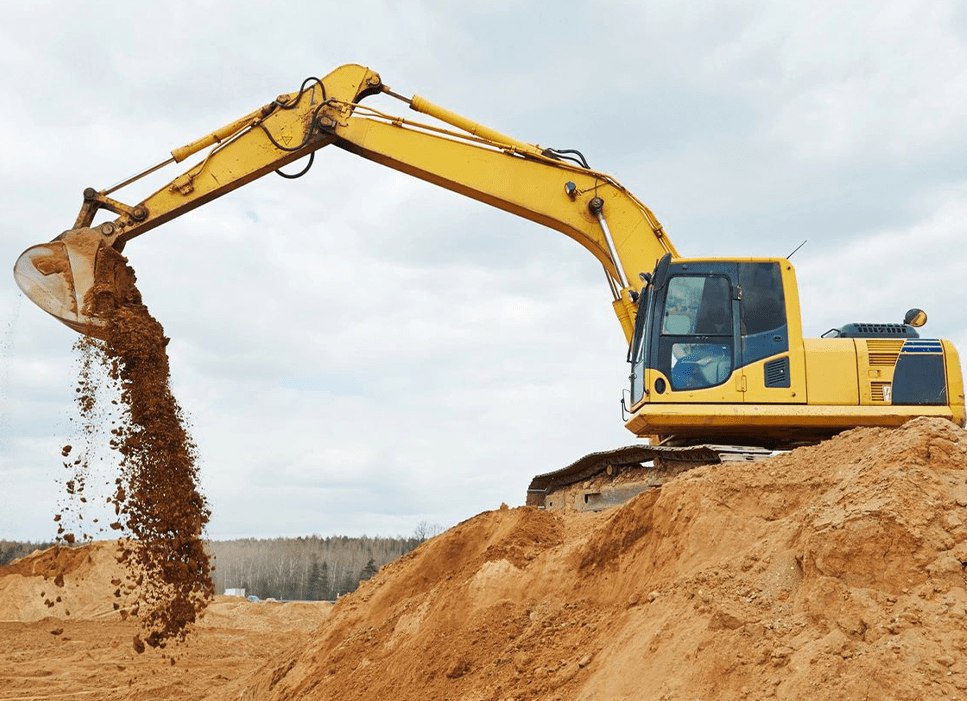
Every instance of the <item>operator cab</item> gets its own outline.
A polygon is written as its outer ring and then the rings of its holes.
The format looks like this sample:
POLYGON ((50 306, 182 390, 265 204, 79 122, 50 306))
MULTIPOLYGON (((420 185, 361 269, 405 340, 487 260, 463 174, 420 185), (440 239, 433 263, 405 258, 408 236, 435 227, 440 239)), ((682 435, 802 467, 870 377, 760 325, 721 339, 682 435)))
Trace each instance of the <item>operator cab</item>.
MULTIPOLYGON (((660 373, 652 388, 654 401, 667 393, 695 391, 724 385, 737 369, 758 361, 785 353, 790 349, 785 298, 779 261, 690 260, 673 263, 670 256, 665 256, 658 264, 649 284, 641 291, 630 358, 632 365, 632 406, 638 404, 646 394, 644 380, 647 369, 660 373)), ((788 356, 773 369, 766 381, 770 387, 789 387, 788 356)))

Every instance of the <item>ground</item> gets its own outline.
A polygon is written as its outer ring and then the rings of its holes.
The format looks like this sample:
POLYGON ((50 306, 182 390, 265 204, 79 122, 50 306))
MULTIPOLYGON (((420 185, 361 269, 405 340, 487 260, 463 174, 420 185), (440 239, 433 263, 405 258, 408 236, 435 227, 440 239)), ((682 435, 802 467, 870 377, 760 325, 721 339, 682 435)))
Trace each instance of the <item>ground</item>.
POLYGON ((331 604, 257 604, 220 596, 210 607, 210 620, 195 629, 184 644, 171 645, 164 651, 149 650, 143 654, 136 653, 131 643, 139 628, 133 620, 67 620, 50 617, 28 623, 0 621, 0 701, 53 699, 144 700, 188 701, 198 699, 259 665, 272 652, 281 650, 309 635, 309 630, 325 619, 331 604), (246 610, 244 615, 236 610, 240 606, 246 610))
POLYGON ((899 429, 856 429, 822 444, 759 462, 698 468, 615 509, 599 513, 546 512, 530 507, 495 509, 470 518, 388 566, 336 604, 264 604, 220 597, 183 644, 138 655, 130 645, 137 623, 119 618, 130 602, 115 607, 108 545, 89 546, 69 562, 39 553, 0 572, 0 701, 54 698, 261 700, 461 699, 465 701, 635 699, 967 699, 967 432, 943 420, 918 419, 899 429))

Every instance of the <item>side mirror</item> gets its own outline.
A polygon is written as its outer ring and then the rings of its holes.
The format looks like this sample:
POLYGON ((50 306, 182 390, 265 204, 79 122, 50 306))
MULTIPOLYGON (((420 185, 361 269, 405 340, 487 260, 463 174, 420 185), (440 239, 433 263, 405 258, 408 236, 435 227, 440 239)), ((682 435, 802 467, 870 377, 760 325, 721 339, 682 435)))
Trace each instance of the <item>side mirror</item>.
POLYGON ((925 324, 927 320, 927 314, 922 310, 914 308, 909 310, 904 317, 904 324, 919 328, 925 324))

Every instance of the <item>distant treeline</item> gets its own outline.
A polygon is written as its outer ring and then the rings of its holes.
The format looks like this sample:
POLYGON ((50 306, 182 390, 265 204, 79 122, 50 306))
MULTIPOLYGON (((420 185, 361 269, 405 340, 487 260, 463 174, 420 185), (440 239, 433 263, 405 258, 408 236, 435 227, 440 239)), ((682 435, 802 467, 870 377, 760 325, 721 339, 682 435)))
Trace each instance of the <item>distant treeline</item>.
POLYGON ((214 582, 217 593, 224 593, 226 588, 244 588, 247 595, 284 600, 335 600, 338 596, 355 590, 360 582, 373 576, 381 566, 398 558, 416 548, 427 537, 420 535, 408 537, 348 537, 344 536, 208 541, 209 552, 214 556, 214 582))
POLYGON ((12 561, 28 555, 36 550, 43 550, 53 546, 55 542, 37 542, 37 543, 22 541, 18 541, 0 540, 0 566, 9 565, 12 561))
MULTIPOLYGON (((215 566, 213 577, 216 593, 221 594, 228 588, 244 588, 246 595, 283 600, 332 600, 357 588, 360 581, 370 578, 384 565, 411 551, 427 539, 443 530, 440 526, 421 523, 411 537, 376 537, 318 536, 266 539, 242 539, 206 542, 215 566)), ((0 566, 5 565, 36 550, 52 547, 55 542, 32 542, 0 540, 0 566)))

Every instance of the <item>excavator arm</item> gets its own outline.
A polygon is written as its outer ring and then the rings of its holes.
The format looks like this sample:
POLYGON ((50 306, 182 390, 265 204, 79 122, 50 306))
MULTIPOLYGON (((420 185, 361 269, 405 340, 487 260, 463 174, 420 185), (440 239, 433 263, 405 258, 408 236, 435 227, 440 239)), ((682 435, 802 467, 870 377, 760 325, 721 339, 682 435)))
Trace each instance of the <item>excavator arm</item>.
POLYGON ((305 158, 310 166, 317 150, 332 145, 559 231, 581 244, 603 265, 613 297, 613 305, 627 339, 631 338, 642 274, 650 271, 664 254, 678 255, 653 213, 609 175, 591 170, 581 158, 570 161, 566 152, 558 152, 514 139, 417 97, 405 98, 384 86, 378 74, 360 65, 345 65, 321 79, 307 79, 298 91, 280 96, 272 102, 173 152, 171 158, 107 190, 85 189, 84 202, 73 227, 50 242, 28 248, 13 268, 18 284, 31 300, 78 332, 101 336, 105 327, 94 302, 95 279, 108 272, 98 268, 98 252, 109 246, 119 250, 131 239, 273 171, 305 158), (202 159, 146 199, 130 206, 112 196, 114 192, 163 167, 178 163, 206 150, 202 159), (360 104, 361 99, 380 93, 405 101, 410 108, 448 125, 441 127, 388 115, 360 104), (94 218, 101 209, 114 213, 117 218, 94 226, 94 218))

